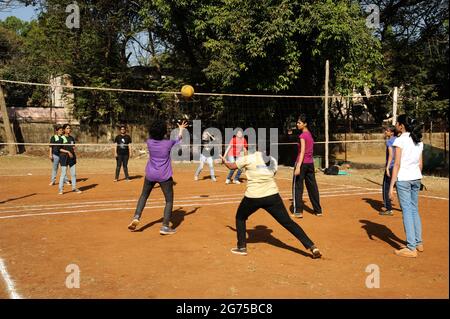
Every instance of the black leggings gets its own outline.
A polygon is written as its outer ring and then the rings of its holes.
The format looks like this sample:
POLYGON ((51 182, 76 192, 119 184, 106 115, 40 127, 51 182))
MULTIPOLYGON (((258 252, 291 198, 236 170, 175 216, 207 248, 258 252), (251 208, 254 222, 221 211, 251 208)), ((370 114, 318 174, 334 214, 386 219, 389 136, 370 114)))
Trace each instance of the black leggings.
POLYGON ((125 178, 129 178, 127 163, 128 165, 129 155, 127 154, 118 154, 118 155, 116 158, 116 164, 115 179, 118 179, 119 177, 120 169, 123 163, 123 169, 125 176, 125 178))
POLYGON ((239 206, 236 216, 236 225, 238 242, 237 245, 238 248, 246 248, 246 221, 248 217, 261 208, 270 213, 275 220, 285 228, 299 240, 303 244, 305 248, 310 249, 314 244, 299 225, 292 220, 289 215, 279 194, 269 196, 260 198, 252 198, 244 197, 239 206))
POLYGON ((300 175, 296 176, 294 173, 293 180, 293 197, 294 213, 303 213, 303 199, 302 201, 304 187, 303 183, 305 183, 310 201, 316 214, 322 213, 322 209, 320 203, 320 199, 319 192, 317 184, 315 177, 315 171, 313 163, 302 163, 300 170, 300 175))
POLYGON ((172 177, 167 180, 163 182, 148 181, 145 177, 143 188, 135 212, 134 219, 140 219, 148 198, 152 190, 156 183, 159 183, 164 195, 165 199, 165 204, 163 222, 163 226, 169 226, 169 224, 173 207, 173 181, 172 177))

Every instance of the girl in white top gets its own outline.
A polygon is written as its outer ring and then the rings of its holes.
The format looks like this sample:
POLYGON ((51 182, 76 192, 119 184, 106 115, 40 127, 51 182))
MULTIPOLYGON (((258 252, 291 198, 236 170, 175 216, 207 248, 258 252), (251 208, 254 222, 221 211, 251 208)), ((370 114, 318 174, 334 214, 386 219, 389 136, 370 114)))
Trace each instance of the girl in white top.
POLYGON ((404 257, 417 257, 417 251, 422 252, 423 250, 421 220, 418 209, 418 194, 421 186, 422 170, 423 165, 422 160, 423 143, 420 141, 422 137, 421 130, 421 125, 414 119, 404 114, 397 118, 396 128, 402 135, 396 139, 393 145, 395 148, 395 160, 390 187, 389 195, 392 200, 394 196, 394 184, 396 187, 398 197, 402 211, 404 228, 405 229, 407 246, 401 249, 394 251, 396 255, 404 257))

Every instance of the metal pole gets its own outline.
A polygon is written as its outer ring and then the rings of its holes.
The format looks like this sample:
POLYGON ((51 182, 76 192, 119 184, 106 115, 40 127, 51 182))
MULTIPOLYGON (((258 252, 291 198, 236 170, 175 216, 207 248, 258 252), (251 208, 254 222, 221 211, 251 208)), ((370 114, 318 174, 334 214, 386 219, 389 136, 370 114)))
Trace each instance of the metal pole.
POLYGON ((328 91, 329 71, 329 62, 330 61, 326 60, 325 81, 325 110, 324 114, 325 126, 325 168, 329 168, 329 143, 328 145, 329 139, 329 133, 328 112, 328 91))
POLYGON ((396 123, 397 114, 398 102, 398 87, 394 87, 393 100, 393 115, 392 124, 395 125, 396 123))

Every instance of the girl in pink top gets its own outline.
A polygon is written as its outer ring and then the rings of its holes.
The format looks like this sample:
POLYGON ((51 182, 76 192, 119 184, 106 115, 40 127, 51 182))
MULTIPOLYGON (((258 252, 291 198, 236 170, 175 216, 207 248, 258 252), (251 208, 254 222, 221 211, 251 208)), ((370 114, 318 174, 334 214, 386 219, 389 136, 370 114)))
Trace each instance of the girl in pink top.
POLYGON ((305 182, 308 194, 313 207, 314 213, 318 216, 322 216, 322 209, 320 205, 320 200, 318 187, 315 178, 315 171, 313 157, 314 140, 308 128, 308 120, 305 114, 301 114, 298 119, 297 124, 297 128, 303 132, 299 135, 298 154, 294 168, 293 185, 292 189, 293 193, 293 199, 294 217, 301 218, 303 217, 303 202, 302 198, 303 194, 303 183, 305 182))

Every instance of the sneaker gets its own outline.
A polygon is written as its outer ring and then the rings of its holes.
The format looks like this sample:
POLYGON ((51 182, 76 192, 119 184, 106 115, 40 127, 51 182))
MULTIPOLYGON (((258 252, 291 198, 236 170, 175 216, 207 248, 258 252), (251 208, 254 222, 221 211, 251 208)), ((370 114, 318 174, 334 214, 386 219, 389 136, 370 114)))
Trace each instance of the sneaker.
POLYGON ((63 195, 63 192, 61 191, 57 194, 62 195, 63 195))
POLYGON ((413 258, 417 257, 417 250, 415 250, 413 251, 407 248, 402 248, 404 249, 396 250, 393 252, 398 256, 404 257, 413 258))
POLYGON ((71 185, 71 183, 72 182, 68 181, 63 182, 67 185, 71 185))
POLYGON ((198 176, 194 176, 194 180, 197 181, 198 181, 198 176))
POLYGON ((233 254, 243 255, 247 255, 247 249, 245 248, 232 248, 231 251, 233 254))
POLYGON ((424 251, 424 247, 423 244, 419 244, 416 246, 416 250, 419 252, 423 252, 424 251))
POLYGON ((234 180, 233 183, 236 184, 240 184, 242 183, 238 180, 234 180))
POLYGON ((162 226, 160 229, 160 234, 163 235, 171 235, 176 233, 176 231, 168 226, 162 226))
POLYGON ((79 194, 83 192, 82 191, 76 188, 77 189, 73 189, 72 191, 79 194))
POLYGON ((230 184, 230 179, 226 179, 225 183, 228 184, 230 184))
POLYGON ((118 182, 118 179, 114 179, 113 182, 118 182))
POLYGON ((324 215, 321 213, 316 213, 315 215, 318 217, 322 217, 324 215))
POLYGON ((321 258, 322 256, 322 255, 319 250, 319 249, 313 246, 311 249, 312 254, 312 258, 314 259, 321 258))
POLYGON ((49 186, 51 186, 55 185, 55 182, 50 182, 49 186))
POLYGON ((303 218, 303 213, 295 213, 292 215, 296 218, 303 218))
POLYGON ((211 179, 214 183, 215 182, 218 180, 214 177, 211 177, 211 179))
POLYGON ((379 212, 379 215, 384 216, 393 216, 393 214, 392 210, 385 210, 387 211, 383 211, 379 212))
POLYGON ((131 223, 128 225, 128 229, 131 230, 135 230, 138 224, 139 224, 139 220, 137 219, 133 219, 131 223))
POLYGON ((132 180, 130 178, 126 178, 125 180, 126 182, 130 182, 132 180))

